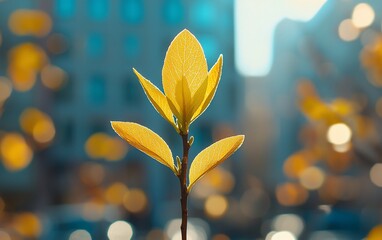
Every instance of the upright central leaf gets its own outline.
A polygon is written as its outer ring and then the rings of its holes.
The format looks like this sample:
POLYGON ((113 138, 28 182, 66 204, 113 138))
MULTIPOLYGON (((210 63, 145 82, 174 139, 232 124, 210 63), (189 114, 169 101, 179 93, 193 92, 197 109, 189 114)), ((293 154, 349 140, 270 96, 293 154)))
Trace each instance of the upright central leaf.
POLYGON ((182 121, 192 116, 195 107, 192 105, 195 101, 200 102, 198 98, 203 98, 205 90, 201 95, 199 89, 203 87, 208 75, 208 68, 202 47, 195 37, 188 30, 184 30, 177 35, 170 45, 167 51, 162 72, 162 77, 164 92, 170 102, 170 106, 175 107, 174 112, 178 114, 177 118, 182 121), (185 92, 190 95, 187 100, 183 94, 185 92), (179 91, 180 88, 184 91, 179 91))

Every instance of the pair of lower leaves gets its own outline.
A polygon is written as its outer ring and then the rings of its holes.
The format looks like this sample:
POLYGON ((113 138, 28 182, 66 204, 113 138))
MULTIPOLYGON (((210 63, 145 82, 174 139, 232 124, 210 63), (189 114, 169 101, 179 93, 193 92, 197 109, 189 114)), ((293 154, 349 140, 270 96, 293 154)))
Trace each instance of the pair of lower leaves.
MULTIPOLYGON (((111 123, 114 130, 117 134, 131 145, 169 168, 178 176, 178 171, 175 166, 173 156, 171 150, 166 142, 157 134, 148 128, 136 123, 130 122, 121 122, 113 121, 111 123)), ((201 151, 193 160, 189 172, 189 184, 186 190, 190 191, 192 187, 196 182, 199 179, 205 174, 232 155, 242 144, 244 140, 244 135, 237 135, 220 140, 201 151)))

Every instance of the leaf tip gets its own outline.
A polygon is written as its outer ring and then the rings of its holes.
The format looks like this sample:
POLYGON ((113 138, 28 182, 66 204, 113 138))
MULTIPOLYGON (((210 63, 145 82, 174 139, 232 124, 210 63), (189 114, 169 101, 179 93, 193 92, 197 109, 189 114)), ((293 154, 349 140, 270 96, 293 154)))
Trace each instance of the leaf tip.
POLYGON ((187 33, 191 34, 191 32, 186 28, 184 28, 180 33, 180 34, 183 33, 187 33))
POLYGON ((122 123, 118 121, 110 121, 111 126, 114 131, 117 132, 117 129, 115 128, 118 128, 119 123, 122 123))
POLYGON ((238 135, 236 136, 238 139, 238 143, 239 143, 237 148, 240 148, 243 143, 245 139, 245 135, 238 135))

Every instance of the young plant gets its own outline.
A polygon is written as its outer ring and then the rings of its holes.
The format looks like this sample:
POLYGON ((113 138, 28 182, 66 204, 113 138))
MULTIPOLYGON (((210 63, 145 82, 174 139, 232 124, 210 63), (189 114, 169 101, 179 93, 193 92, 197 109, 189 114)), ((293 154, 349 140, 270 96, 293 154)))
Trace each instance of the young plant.
POLYGON ((201 45, 192 33, 185 29, 176 36, 167 50, 162 71, 162 79, 164 94, 154 85, 133 68, 146 95, 159 114, 170 123, 181 137, 183 145, 183 156, 181 160, 178 156, 174 162, 172 153, 168 145, 161 137, 151 130, 136 123, 111 121, 112 127, 117 134, 131 145, 171 169, 178 178, 180 182, 182 218, 181 228, 182 240, 187 240, 187 201, 188 195, 196 181, 230 156, 240 147, 244 140, 244 136, 240 135, 229 137, 216 142, 199 153, 192 162, 189 172, 187 185, 187 174, 189 150, 194 140, 193 136, 189 137, 189 125, 198 118, 208 107, 214 96, 221 76, 223 61, 222 54, 209 72, 205 56, 201 45))

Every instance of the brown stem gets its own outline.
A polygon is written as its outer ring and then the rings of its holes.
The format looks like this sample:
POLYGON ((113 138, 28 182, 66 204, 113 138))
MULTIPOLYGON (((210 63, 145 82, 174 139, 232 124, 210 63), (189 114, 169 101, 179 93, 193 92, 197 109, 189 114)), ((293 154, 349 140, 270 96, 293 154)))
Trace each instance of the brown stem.
POLYGON ((188 216, 187 209, 187 197, 188 199, 187 183, 186 178, 187 180, 187 173, 188 157, 188 153, 190 148, 190 144, 188 142, 188 134, 181 134, 183 145, 183 156, 179 178, 180 182, 181 194, 180 202, 181 202, 182 215, 181 230, 182 240, 187 240, 187 214, 188 216))

